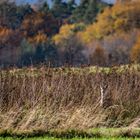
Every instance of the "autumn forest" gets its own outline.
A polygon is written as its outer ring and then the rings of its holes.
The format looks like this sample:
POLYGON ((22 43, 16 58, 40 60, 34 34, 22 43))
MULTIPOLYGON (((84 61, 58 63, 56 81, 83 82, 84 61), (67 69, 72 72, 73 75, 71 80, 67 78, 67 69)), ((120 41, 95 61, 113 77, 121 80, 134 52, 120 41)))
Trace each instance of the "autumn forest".
POLYGON ((0 2, 0 68, 12 66, 20 67, 34 65, 46 64, 54 67, 67 65, 70 66, 93 65, 102 66, 108 66, 125 64, 136 63, 140 63, 140 1, 132 1, 116 2, 114 5, 108 4, 100 0, 81 0, 79 4, 76 4, 75 0, 69 0, 65 2, 61 0, 53 0, 51 7, 47 2, 39 0, 36 5, 24 4, 17 5, 15 2, 11 2, 7 0, 7 1, 0 2))

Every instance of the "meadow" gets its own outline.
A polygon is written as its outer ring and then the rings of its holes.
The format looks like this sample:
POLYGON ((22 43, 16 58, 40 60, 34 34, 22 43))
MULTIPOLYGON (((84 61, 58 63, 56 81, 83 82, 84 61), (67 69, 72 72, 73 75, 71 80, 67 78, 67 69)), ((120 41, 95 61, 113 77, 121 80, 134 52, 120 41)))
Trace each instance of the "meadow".
POLYGON ((50 68, 46 67, 34 68, 35 67, 19 69, 13 68, 14 69, 1 70, 0 75, 0 135, 2 139, 12 140, 12 137, 17 137, 17 139, 29 137, 28 140, 37 139, 53 139, 57 138, 70 139, 76 139, 75 137, 81 138, 94 139, 98 138, 102 139, 109 138, 113 140, 118 139, 122 139, 134 138, 138 139, 140 136, 140 95, 140 69, 139 65, 135 66, 125 66, 108 68, 92 67, 70 68, 50 68))

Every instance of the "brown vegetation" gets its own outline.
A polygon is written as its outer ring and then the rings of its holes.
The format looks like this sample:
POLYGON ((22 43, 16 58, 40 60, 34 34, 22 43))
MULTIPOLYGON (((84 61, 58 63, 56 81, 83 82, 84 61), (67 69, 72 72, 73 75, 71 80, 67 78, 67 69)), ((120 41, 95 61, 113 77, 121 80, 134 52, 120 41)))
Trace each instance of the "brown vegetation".
POLYGON ((20 70, 13 70, 1 71, 0 76, 0 129, 29 130, 39 129, 43 130, 62 129, 87 129, 91 128, 104 126, 111 127, 124 127, 133 124, 137 127, 140 127, 135 124, 139 118, 140 114, 140 84, 140 70, 127 70, 123 69, 122 72, 114 68, 110 69, 110 72, 99 72, 97 67, 96 72, 90 73, 89 71, 83 72, 78 73, 68 69, 58 69, 42 68, 37 70, 35 69, 25 70, 25 72, 21 72, 20 70), (102 87, 104 93, 103 102, 103 106, 100 105, 101 95, 100 87, 102 87))

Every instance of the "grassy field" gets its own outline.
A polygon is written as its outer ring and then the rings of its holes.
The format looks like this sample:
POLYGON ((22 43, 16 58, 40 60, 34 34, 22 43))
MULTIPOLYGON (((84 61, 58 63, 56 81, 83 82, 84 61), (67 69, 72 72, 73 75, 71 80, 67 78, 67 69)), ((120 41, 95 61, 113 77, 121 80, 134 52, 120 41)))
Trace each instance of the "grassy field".
POLYGON ((48 131, 50 136, 62 138, 68 137, 73 138, 77 136, 83 137, 93 138, 97 136, 99 138, 103 136, 112 137, 140 137, 140 129, 136 129, 140 127, 140 78, 140 68, 138 64, 134 66, 126 66, 107 68, 92 67, 70 68, 48 68, 44 67, 38 68, 31 68, 15 69, 1 70, 0 75, 0 136, 15 136, 22 132, 21 136, 35 135, 35 137, 44 135, 48 138, 48 131), (107 128, 113 128, 113 131, 102 129, 98 131, 97 130, 102 127, 107 128), (114 129, 115 128, 122 128, 124 127, 129 128, 126 130, 114 129), (93 128, 97 128, 92 133, 93 128), (91 133, 86 134, 87 130, 91 133), (77 130, 76 131, 69 132, 71 130, 77 130), (58 133, 63 130, 65 132, 58 133))
POLYGON ((18 139, 22 138, 22 139, 26 138, 30 139, 43 137, 51 139, 53 138, 58 139, 76 139, 74 138, 81 139, 92 139, 99 138, 97 139, 104 138, 137 138, 137 139, 140 138, 140 128, 106 128, 93 128, 95 129, 83 130, 56 130, 50 131, 38 130, 30 131, 7 131, 9 130, 1 131, 0 133, 0 137, 3 138, 8 138, 6 137, 13 138, 18 138, 18 139))
POLYGON ((26 68, 27 67, 20 69, 14 68, 5 70, 1 70, 0 74, 6 74, 6 72, 8 72, 12 75, 16 75, 16 76, 20 75, 21 76, 25 76, 25 75, 30 77, 31 76, 38 76, 42 75, 41 71, 43 71, 43 73, 48 74, 48 72, 49 72, 53 73, 58 74, 62 73, 66 75, 69 74, 73 73, 74 74, 94 74, 98 72, 99 73, 106 73, 106 74, 114 72, 118 73, 122 73, 128 71, 132 71, 130 72, 136 71, 140 71, 140 65, 121 65, 123 66, 119 66, 109 67, 111 68, 107 67, 99 67, 95 66, 85 67, 66 67, 54 68, 40 67, 36 68, 38 67, 34 67, 26 68))
MULTIPOLYGON (((123 138, 119 137, 121 138, 117 138, 113 137, 115 138, 93 138, 89 139, 88 137, 88 139, 84 138, 85 139, 79 138, 74 138, 70 140, 140 140, 140 138, 123 138)), ((69 140, 67 139, 62 139, 54 138, 42 137, 39 137, 35 138, 23 138, 22 140, 69 140)), ((20 138, 9 138, 11 137, 4 138, 0 137, 0 140, 20 140, 22 139, 20 138)))

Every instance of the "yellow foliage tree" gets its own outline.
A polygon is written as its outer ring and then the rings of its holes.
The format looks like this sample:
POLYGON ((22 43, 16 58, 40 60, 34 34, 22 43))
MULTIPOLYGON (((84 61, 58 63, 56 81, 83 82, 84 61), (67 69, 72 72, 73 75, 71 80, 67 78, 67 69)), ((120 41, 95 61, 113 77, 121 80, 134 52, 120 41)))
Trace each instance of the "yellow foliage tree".
POLYGON ((140 2, 136 1, 138 2, 129 2, 124 4, 118 3, 116 3, 113 7, 109 8, 106 8, 103 13, 99 14, 97 18, 97 22, 90 25, 86 28, 86 30, 80 33, 79 34, 79 38, 81 38, 81 41, 86 44, 89 43, 93 42, 94 39, 101 39, 108 35, 116 33, 120 33, 127 32, 134 29, 135 28, 140 28, 140 22, 139 24, 140 18, 140 6, 139 8, 140 2))
POLYGON ((84 30, 85 29, 85 25, 82 23, 78 23, 80 24, 66 24, 61 27, 59 33, 53 37, 53 41, 54 41, 56 45, 58 45, 65 42, 65 41, 69 39, 73 36, 75 35, 80 31, 84 30))
POLYGON ((71 36, 74 35, 73 29, 74 31, 75 25, 74 24, 70 25, 66 24, 67 25, 63 25, 60 29, 60 30, 59 34, 55 35, 53 38, 53 39, 55 43, 55 44, 59 44, 63 43, 63 41, 67 39, 71 36))

